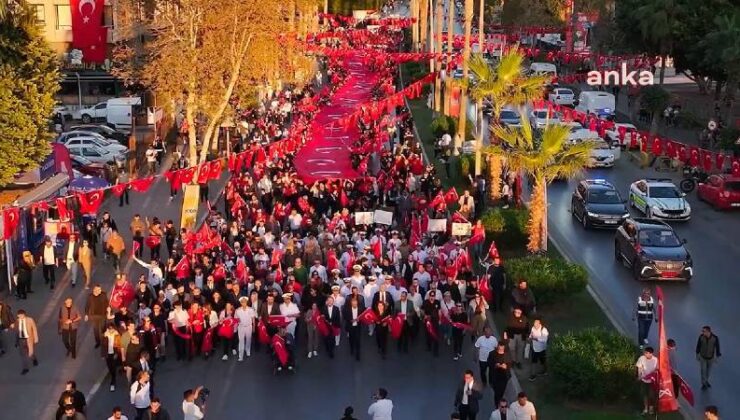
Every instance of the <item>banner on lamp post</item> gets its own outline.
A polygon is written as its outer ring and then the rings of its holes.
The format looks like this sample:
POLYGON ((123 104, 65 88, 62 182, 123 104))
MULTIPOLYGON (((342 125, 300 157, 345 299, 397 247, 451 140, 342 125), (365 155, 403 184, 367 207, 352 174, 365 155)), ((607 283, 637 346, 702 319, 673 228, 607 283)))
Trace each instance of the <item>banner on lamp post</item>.
POLYGON ((183 203, 181 215, 181 223, 180 227, 190 230, 194 229, 197 221, 197 216, 199 204, 199 190, 200 186, 197 184, 189 184, 185 185, 183 203))

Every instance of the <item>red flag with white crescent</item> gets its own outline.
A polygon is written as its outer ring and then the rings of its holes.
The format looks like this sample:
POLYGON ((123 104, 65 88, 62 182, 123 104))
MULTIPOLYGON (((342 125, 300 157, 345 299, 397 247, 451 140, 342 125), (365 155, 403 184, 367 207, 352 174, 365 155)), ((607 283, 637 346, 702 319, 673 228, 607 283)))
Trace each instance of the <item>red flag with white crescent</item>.
POLYGON ((275 334, 272 338, 272 346, 278 359, 282 366, 286 366, 289 356, 286 346, 285 340, 279 335, 275 334))
POLYGON ((490 288, 489 281, 489 277, 487 276, 483 276, 483 277, 479 279, 479 289, 481 293, 487 302, 491 302, 493 298, 493 292, 490 288))
POLYGON ((270 315, 268 318, 268 323, 272 326, 277 328, 281 328, 285 327, 290 324, 291 321, 286 317, 282 315, 270 315))
POLYGON ((694 406, 695 400, 692 389, 684 379, 683 377, 674 372, 674 374, 677 378, 679 383, 679 390, 681 394, 692 407, 694 406))
POLYGON ((119 183, 121 184, 117 184, 112 187, 112 191, 115 196, 120 197, 123 193, 128 187, 128 183, 119 183))
POLYGON ((658 359, 659 363, 658 368, 658 405, 657 403, 658 412, 672 412, 678 410, 678 403, 676 397, 673 393, 674 389, 672 381, 672 369, 669 356, 664 321, 665 308, 664 303, 664 296, 661 287, 657 286, 656 291, 657 300, 658 304, 657 311, 659 326, 659 355, 658 359))
POLYGON ((382 241, 378 238, 372 245, 372 250, 373 254, 378 261, 381 259, 382 255, 382 241))
POLYGON ((3 220, 4 224, 3 239, 8 239, 13 236, 16 230, 19 223, 20 215, 20 208, 16 207, 11 207, 3 211, 3 220))
POLYGON ((365 325, 371 325, 376 323, 380 320, 378 316, 372 308, 367 308, 366 310, 361 313, 358 317, 358 320, 365 325))
POLYGON ((97 190, 92 192, 84 193, 80 193, 76 195, 78 199, 80 207, 80 211, 84 214, 95 214, 102 203, 103 202, 104 194, 102 190, 97 190))
POLYGON ((429 317, 426 317, 424 322, 426 330, 429 335, 433 340, 438 341, 439 337, 436 326, 434 324, 429 317))
POLYGON ((260 318, 257 325, 258 339, 261 344, 265 345, 269 343, 270 343, 270 337, 266 326, 264 322, 260 318))
POLYGON ((390 319, 389 324, 389 328, 391 336, 395 339, 399 339, 402 333, 403 329, 403 324, 405 321, 405 314, 399 313, 390 319))
POLYGON ((183 279, 188 277, 190 273, 190 265, 188 260, 186 256, 183 256, 180 260, 175 267, 176 277, 178 279, 183 279))
POLYGON ((474 225, 472 229, 472 235, 469 241, 470 246, 471 245, 475 245, 479 243, 483 243, 485 240, 485 229, 482 225, 480 226, 474 225))
POLYGON ((330 272, 335 269, 339 269, 339 261, 337 258, 336 253, 334 249, 330 249, 327 253, 327 270, 330 272))
POLYGON ((315 310, 311 318, 315 325, 318 331, 322 337, 328 337, 331 333, 331 328, 328 323, 324 316, 320 314, 319 310, 315 310))
POLYGON ((155 176, 148 176, 150 177, 141 178, 130 182, 131 188, 133 190, 140 193, 144 193, 147 192, 155 180, 155 176))

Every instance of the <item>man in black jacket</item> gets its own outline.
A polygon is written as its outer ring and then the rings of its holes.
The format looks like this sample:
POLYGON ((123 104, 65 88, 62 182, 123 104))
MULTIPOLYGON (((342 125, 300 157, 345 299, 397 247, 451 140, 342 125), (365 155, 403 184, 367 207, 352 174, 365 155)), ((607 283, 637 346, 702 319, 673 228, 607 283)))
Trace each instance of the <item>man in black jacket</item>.
POLYGON ((479 401, 482 397, 480 385, 475 382, 473 372, 470 370, 465 370, 463 381, 458 387, 456 392, 454 405, 458 411, 460 420, 475 420, 479 409, 479 401))
POLYGON ((95 348, 99 348, 101 344, 101 334, 103 334, 107 320, 109 305, 109 301, 107 296, 100 284, 96 284, 87 299, 85 307, 85 321, 90 322, 93 330, 95 344, 95 348))
POLYGON ((362 299, 359 297, 354 297, 352 296, 347 299, 343 309, 344 310, 343 317, 345 324, 345 328, 348 332, 349 336, 349 343, 351 355, 354 355, 358 362, 360 359, 361 325, 358 319, 359 316, 364 310, 361 305, 362 299))
POLYGON ((334 349, 336 346, 335 335, 335 331, 341 328, 341 324, 340 309, 334 305, 334 300, 332 296, 326 298, 326 304, 321 309, 321 315, 324 317, 331 328, 330 334, 324 337, 323 338, 326 350, 330 358, 334 359, 334 349))
POLYGON ((6 351, 5 349, 4 336, 5 332, 10 329, 15 320, 11 307, 4 302, 0 301, 0 356, 4 355, 6 351))
POLYGON ((701 389, 704 390, 712 386, 709 382, 712 366, 717 359, 721 356, 720 344, 719 339, 712 331, 710 326, 702 326, 702 332, 697 340, 696 349, 696 357, 700 364, 701 379, 702 385, 701 389))

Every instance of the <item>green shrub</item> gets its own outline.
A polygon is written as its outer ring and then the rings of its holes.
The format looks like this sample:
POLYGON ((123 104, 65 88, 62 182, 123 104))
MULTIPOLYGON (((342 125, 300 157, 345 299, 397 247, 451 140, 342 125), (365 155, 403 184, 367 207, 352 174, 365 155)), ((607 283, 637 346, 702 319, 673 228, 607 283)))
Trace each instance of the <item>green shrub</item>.
POLYGON ((634 400, 637 393, 634 365, 636 348, 630 339, 613 331, 602 328, 589 328, 556 336, 551 341, 548 351, 548 362, 552 380, 552 391, 559 396, 576 400, 613 404, 625 399, 634 400))
POLYGON ((737 145, 736 142, 740 137, 740 129, 732 127, 726 127, 721 130, 719 136, 719 145, 721 149, 736 152, 740 152, 740 146, 737 145))
POLYGON ((440 138, 443 134, 451 132, 450 131, 449 121, 447 116, 441 115, 443 116, 436 117, 431 123, 431 129, 434 134, 435 138, 440 138))
POLYGON ((529 218, 529 214, 527 209, 523 207, 519 208, 514 207, 506 209, 498 208, 491 209, 484 213, 481 219, 486 231, 488 237, 496 241, 499 250, 520 250, 524 253, 528 239, 527 232, 527 223, 529 218))
POLYGON ((474 170, 474 156, 469 156, 465 155, 461 155, 459 160, 460 164, 460 175, 466 179, 471 172, 471 165, 474 170))
POLYGON ((549 304, 557 302, 561 303, 565 298, 584 291, 588 283, 588 276, 586 271, 581 265, 569 263, 563 259, 534 255, 521 258, 510 259, 506 265, 510 280, 515 281, 522 279, 527 280, 528 286, 532 289, 538 305, 549 304))

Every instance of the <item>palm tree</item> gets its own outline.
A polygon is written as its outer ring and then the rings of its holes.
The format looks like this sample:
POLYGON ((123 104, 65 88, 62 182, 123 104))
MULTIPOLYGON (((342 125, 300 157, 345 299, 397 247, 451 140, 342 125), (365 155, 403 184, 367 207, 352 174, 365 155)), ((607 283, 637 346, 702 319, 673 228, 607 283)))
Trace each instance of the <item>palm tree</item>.
POLYGON ((588 162, 590 152, 594 143, 584 142, 570 146, 566 144, 570 128, 560 125, 547 125, 537 139, 526 115, 522 115, 522 128, 503 127, 499 125, 493 127, 494 134, 500 139, 501 144, 490 146, 489 153, 503 157, 512 171, 523 172, 533 179, 534 184, 530 205, 530 219, 528 223, 528 231, 529 241, 527 247, 530 252, 547 251, 547 185, 556 179, 572 178, 581 172, 588 162))
POLYGON ((471 53, 471 49, 470 45, 472 28, 473 8, 473 0, 465 0, 464 11, 464 37, 463 60, 463 85, 461 89, 459 118, 457 139, 459 144, 455 144, 455 148, 458 149, 466 139, 467 108, 468 96, 468 91, 467 86, 469 82, 468 73, 469 75, 469 62, 471 53))
MULTIPOLYGON (((503 55, 498 63, 492 66, 482 56, 477 54, 472 57, 469 64, 469 68, 476 77, 476 81, 470 92, 471 97, 480 104, 478 108, 479 116, 482 122, 482 101, 487 98, 491 103, 493 110, 493 126, 498 125, 501 112, 505 105, 520 107, 533 100, 541 98, 543 90, 549 79, 543 76, 529 77, 525 75, 523 67, 524 55, 513 48, 511 51, 503 55)), ((490 155, 491 163, 489 168, 491 195, 494 199, 500 198, 501 171, 501 162, 498 156, 490 155)), ((476 147, 476 175, 480 175, 482 163, 483 130, 479 130, 476 147)))

